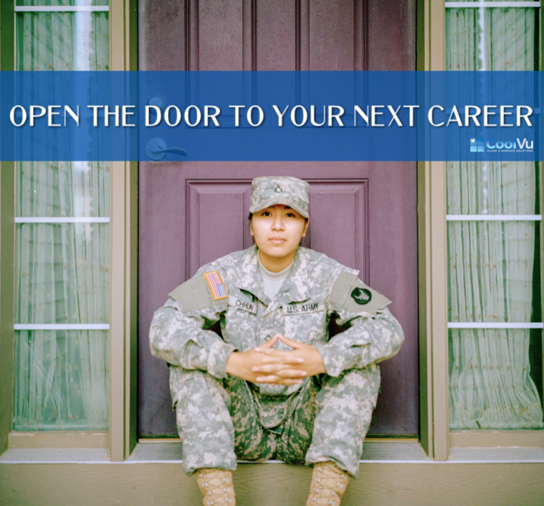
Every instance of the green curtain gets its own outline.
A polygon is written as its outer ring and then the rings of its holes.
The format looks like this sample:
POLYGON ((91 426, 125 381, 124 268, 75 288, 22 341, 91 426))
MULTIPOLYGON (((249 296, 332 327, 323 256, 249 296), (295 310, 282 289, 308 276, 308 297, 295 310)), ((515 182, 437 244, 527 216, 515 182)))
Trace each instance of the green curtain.
POLYGON ((17 70, 109 70, 109 14, 105 12, 26 12, 17 14, 17 37, 16 41, 17 49, 17 70))
MULTIPOLYGON (((14 430, 34 430, 107 429, 109 398, 109 332, 105 330, 20 330, 15 332, 14 430)), ((15 322, 19 324, 109 324, 109 223, 26 223, 17 225, 16 305, 15 322)), ((108 13, 39 13, 17 13, 17 66, 19 70, 107 70, 109 58, 108 13)), ((109 164, 100 162, 24 162, 16 164, 16 217, 109 217, 109 164)), ((62 2, 40 4, 62 5, 62 2)))
MULTIPOLYGON (((507 221, 448 222, 448 259, 449 321, 486 323, 531 322, 533 307, 533 278, 535 267, 535 232, 539 222, 507 221)), ((450 429, 505 429, 542 428, 543 412, 537 388, 530 375, 530 345, 531 331, 527 329, 451 329, 449 333, 450 429)), ((461 8, 446 10, 447 54, 447 70, 534 70, 535 8, 461 8)), ((447 162, 447 214, 537 214, 537 171, 534 163, 516 162, 447 162)))

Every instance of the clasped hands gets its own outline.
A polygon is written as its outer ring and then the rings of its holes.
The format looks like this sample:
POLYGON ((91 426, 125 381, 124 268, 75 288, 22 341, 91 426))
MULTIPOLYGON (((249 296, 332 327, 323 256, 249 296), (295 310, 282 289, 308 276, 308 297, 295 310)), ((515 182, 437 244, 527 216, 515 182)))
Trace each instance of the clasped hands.
POLYGON ((226 372, 250 382, 284 385, 302 384, 302 378, 327 372, 320 353, 314 346, 294 341, 280 334, 276 335, 261 346, 247 351, 231 353, 226 363, 226 372), (272 349, 273 345, 279 340, 293 349, 287 351, 272 349))

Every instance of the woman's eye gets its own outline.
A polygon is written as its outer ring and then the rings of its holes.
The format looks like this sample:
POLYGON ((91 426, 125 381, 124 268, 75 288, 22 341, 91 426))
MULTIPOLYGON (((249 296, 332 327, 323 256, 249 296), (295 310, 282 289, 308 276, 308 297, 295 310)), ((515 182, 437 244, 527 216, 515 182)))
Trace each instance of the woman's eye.
POLYGON ((270 216, 271 214, 271 213, 267 211, 263 211, 265 212, 261 213, 261 216, 270 216))
POLYGON ((295 214, 293 213, 287 213, 286 216, 289 217, 295 217, 295 214))

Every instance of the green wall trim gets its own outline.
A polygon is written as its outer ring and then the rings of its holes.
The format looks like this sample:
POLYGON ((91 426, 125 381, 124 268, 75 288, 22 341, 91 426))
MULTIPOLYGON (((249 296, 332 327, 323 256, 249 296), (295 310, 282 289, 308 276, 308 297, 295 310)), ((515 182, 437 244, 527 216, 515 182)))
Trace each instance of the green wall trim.
POLYGON ((9 434, 12 428, 13 375, 13 296, 14 274, 14 162, 1 162, 0 167, 0 454, 7 448, 9 434))
POLYGON ((3 1, 0 4, 0 70, 14 70, 14 8, 15 0, 11 1, 3 1))
MULTIPOLYGON (((14 162, 1 162, 0 167, 0 453, 6 449, 8 444, 8 437, 12 427, 13 357, 13 298, 14 264, 14 162)), ((14 1, 0 1, 0 70, 14 70, 14 1)))

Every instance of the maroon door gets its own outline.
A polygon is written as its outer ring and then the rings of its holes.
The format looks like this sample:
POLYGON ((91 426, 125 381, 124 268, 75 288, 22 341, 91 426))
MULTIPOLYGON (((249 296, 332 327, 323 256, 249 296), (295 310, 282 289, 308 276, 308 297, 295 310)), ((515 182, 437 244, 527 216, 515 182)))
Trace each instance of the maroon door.
MULTIPOLYGON (((166 301, 169 291, 192 275, 204 263, 252 244, 247 221, 252 178, 265 175, 291 175, 308 180, 311 186, 310 229, 304 245, 325 253, 346 265, 359 269, 363 280, 392 300, 391 309, 406 331, 406 341, 398 356, 382 364, 382 388, 370 433, 376 434, 418 434, 418 410, 416 163, 338 162, 149 162, 140 164, 139 363, 139 432, 141 436, 177 435, 168 387, 167 364, 149 355, 148 331, 153 312, 166 301)), ((149 70, 413 70, 415 57, 414 1, 350 0, 171 0, 156 2, 140 0, 140 69, 149 70)))

